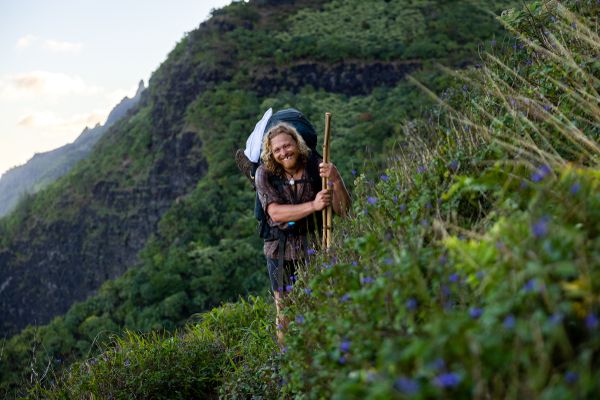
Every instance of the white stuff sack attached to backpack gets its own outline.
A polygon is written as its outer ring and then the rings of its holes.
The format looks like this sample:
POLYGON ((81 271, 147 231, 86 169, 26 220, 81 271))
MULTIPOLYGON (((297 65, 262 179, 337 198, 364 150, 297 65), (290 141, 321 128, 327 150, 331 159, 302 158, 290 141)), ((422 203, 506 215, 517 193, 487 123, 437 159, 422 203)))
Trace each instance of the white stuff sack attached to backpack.
POLYGON ((248 138, 246 143, 246 147, 244 153, 249 160, 255 163, 259 161, 262 145, 264 133, 267 124, 269 120, 273 113, 272 108, 269 108, 265 113, 261 119, 255 126, 253 131, 248 138))

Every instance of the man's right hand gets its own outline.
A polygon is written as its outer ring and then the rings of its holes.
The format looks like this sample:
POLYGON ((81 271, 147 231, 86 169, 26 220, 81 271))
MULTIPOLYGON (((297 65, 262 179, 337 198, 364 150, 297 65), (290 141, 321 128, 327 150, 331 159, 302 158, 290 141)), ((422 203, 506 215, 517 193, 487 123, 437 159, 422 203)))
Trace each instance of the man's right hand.
POLYGON ((316 194, 315 200, 312 201, 312 205, 315 211, 320 211, 322 210, 331 204, 331 195, 330 191, 326 190, 322 190, 316 194))

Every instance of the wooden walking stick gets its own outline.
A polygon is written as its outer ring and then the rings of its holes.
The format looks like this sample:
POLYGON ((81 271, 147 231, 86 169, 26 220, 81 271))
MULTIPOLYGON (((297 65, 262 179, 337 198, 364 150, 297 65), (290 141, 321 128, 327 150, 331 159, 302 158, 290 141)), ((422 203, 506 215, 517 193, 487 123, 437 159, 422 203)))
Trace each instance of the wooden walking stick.
MULTIPOLYGON (((333 211, 331 205, 322 210, 323 219, 322 217, 323 225, 323 248, 328 249, 331 243, 332 217, 333 211)), ((330 131, 331 113, 327 112, 325 114, 325 126, 323 148, 323 163, 330 163, 330 155, 329 151, 330 143, 330 131)), ((329 190, 328 183, 329 185, 328 178, 324 177, 322 179, 322 190, 329 190)))

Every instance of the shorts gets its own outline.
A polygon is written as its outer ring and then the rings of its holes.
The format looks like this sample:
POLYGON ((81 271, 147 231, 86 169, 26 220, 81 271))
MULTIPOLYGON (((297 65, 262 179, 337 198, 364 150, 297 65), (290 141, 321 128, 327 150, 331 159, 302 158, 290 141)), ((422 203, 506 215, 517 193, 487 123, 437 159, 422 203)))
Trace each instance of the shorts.
POLYGON ((291 291, 291 288, 296 279, 297 267, 297 261, 293 261, 287 260, 284 263, 283 276, 280 278, 278 275, 279 269, 278 265, 280 261, 277 259, 267 258, 267 267, 271 283, 271 287, 274 292, 277 290, 282 291, 291 291), (282 279, 282 283, 278 284, 278 279, 282 279))

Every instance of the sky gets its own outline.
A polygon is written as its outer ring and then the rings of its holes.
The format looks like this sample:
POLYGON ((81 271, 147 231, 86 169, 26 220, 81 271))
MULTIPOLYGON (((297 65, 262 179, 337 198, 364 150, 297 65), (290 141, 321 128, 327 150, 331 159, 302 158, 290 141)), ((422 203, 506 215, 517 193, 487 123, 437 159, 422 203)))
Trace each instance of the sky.
POLYGON ((133 96, 141 79, 147 84, 150 76, 166 58, 168 54, 182 38, 210 16, 210 11, 228 5, 232 0, 0 0, 0 175, 11 167, 24 164, 36 153, 52 150, 76 139, 86 126, 91 127, 104 122, 110 111, 124 96, 133 96))

